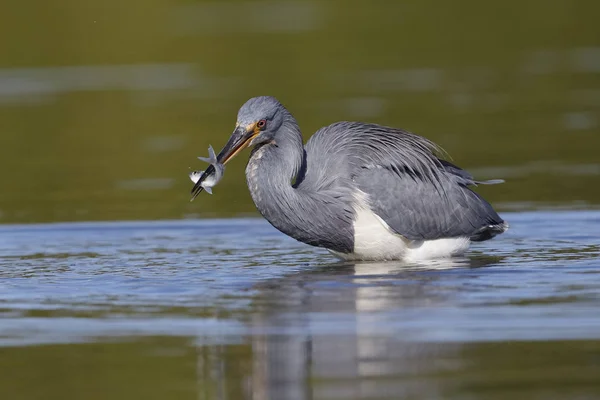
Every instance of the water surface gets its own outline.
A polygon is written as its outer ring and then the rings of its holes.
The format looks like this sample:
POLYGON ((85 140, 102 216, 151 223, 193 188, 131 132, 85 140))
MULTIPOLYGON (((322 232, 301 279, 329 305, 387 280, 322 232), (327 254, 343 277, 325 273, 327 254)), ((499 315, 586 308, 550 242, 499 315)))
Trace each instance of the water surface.
POLYGON ((0 13, 0 399, 340 399, 600 398, 599 246, 600 50, 599 1, 563 1, 525 0, 520 2, 345 0, 162 0, 126 1, 64 0, 59 7, 45 0, 7 1, 0 13), (344 263, 282 235, 257 216, 242 174, 248 152, 228 164, 225 177, 213 193, 190 203, 188 171, 205 167, 196 157, 206 155, 209 143, 218 151, 234 127, 237 110, 250 96, 275 95, 299 121, 305 141, 320 127, 342 120, 357 120, 404 128, 435 141, 478 179, 505 179, 507 184, 476 188, 511 223, 511 229, 497 239, 474 246, 465 258, 422 265, 397 263, 344 263))
POLYGON ((600 396, 600 244, 600 212, 594 211, 504 213, 512 229, 494 240, 475 245, 465 257, 425 264, 339 262, 322 250, 309 247, 284 236, 261 219, 7 225, 0 228, 0 370, 1 398, 68 398, 128 398, 132 396, 219 399, 463 398, 472 396, 490 398, 548 398, 552 393, 564 398, 600 396))

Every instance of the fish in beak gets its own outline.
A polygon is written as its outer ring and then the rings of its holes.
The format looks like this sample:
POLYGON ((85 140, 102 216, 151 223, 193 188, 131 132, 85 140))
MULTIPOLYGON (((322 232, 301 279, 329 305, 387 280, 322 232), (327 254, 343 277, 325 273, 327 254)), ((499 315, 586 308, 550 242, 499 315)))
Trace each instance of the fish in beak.
MULTIPOLYGON (((248 146, 252 139, 260 133, 260 129, 254 123, 244 127, 238 124, 229 139, 227 143, 216 157, 216 160, 207 161, 211 158, 203 160, 212 163, 201 175, 192 177, 192 174, 189 175, 193 182, 197 178, 194 186, 191 191, 192 197, 190 201, 192 201, 204 190, 207 186, 211 188, 221 179, 224 166, 228 161, 232 159, 248 146), (215 174, 218 179, 208 179, 215 174), (223 168, 219 176, 217 170, 223 168), (205 185, 207 178, 209 183, 205 185)), ((200 174, 197 170, 194 172, 200 174)), ((210 148, 209 152, 213 150, 210 148)))
MULTIPOLYGON (((197 157, 201 160, 210 164, 214 169, 216 173, 208 175, 202 182, 200 186, 210 194, 212 194, 212 189, 222 178, 224 172, 225 166, 218 161, 212 146, 209 146, 209 157, 197 157)), ((192 171, 189 175, 190 179, 195 183, 197 183, 202 175, 204 171, 192 171)))

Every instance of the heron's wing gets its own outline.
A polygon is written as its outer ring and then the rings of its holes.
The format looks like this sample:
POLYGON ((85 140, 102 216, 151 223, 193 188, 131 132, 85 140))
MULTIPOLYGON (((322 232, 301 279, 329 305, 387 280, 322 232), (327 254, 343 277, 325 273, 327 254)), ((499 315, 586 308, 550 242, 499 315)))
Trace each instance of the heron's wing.
POLYGON ((446 172, 459 178, 458 182, 465 185, 476 185, 480 184, 489 185, 504 183, 504 180, 500 179, 495 179, 484 181, 475 180, 472 175, 468 172, 445 160, 440 159, 438 160, 446 172))
POLYGON ((394 231, 412 240, 430 240, 445 237, 467 236, 475 240, 482 240, 495 229, 504 228, 503 221, 488 203, 467 186, 482 183, 497 183, 496 181, 476 182, 470 174, 449 162, 441 159, 442 150, 432 142, 422 137, 400 130, 372 124, 341 122, 322 129, 316 133, 306 145, 307 167, 303 184, 315 190, 332 189, 340 185, 352 185, 367 194, 371 209, 394 231))
POLYGON ((459 178, 445 177, 436 183, 416 178, 384 168, 371 169, 367 168, 355 178, 358 188, 368 195, 369 204, 372 210, 394 231, 411 240, 430 240, 447 237, 469 237, 475 240, 483 240, 500 231, 504 231, 503 221, 488 203, 477 194, 461 183, 459 178))
MULTIPOLYGON (((321 189, 333 186, 341 179, 350 179, 362 169, 380 166, 395 169, 426 178, 433 178, 438 175, 442 164, 435 154, 443 152, 439 147, 432 142, 422 137, 397 129, 374 124, 369 124, 357 122, 339 122, 323 128, 316 132, 307 143, 305 147, 307 160, 306 164, 305 179, 310 182, 314 189, 321 189)), ((465 178, 471 177, 465 172, 465 178)))

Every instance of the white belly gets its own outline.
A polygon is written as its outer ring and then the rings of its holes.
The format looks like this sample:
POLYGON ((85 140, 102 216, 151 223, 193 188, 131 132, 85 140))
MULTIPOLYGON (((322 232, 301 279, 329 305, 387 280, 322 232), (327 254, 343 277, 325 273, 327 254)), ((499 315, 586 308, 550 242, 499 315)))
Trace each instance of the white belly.
POLYGON ((348 254, 333 252, 336 256, 348 260, 398 260, 415 261, 440 258, 444 258, 461 255, 468 249, 470 242, 469 238, 447 238, 424 241, 411 241, 392 231, 386 223, 368 208, 361 205, 356 210, 356 217, 354 223, 354 251, 348 254))

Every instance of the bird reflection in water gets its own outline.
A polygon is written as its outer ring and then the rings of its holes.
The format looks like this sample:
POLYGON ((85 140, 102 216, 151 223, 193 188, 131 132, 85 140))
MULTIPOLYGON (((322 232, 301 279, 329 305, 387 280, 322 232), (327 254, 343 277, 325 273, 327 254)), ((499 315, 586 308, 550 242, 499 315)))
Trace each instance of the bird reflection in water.
MULTIPOLYGON (((249 374, 245 379, 245 398, 289 400, 319 398, 399 398, 414 396, 419 399, 441 397, 444 388, 436 386, 437 378, 425 379, 455 367, 460 357, 461 345, 457 343, 439 343, 431 338, 437 334, 423 335, 430 328, 423 325, 420 315, 430 313, 444 313, 444 309, 461 292, 461 283, 454 278, 462 272, 472 274, 475 269, 498 263, 501 257, 467 257, 448 260, 440 260, 409 264, 397 262, 337 263, 311 267, 280 279, 259 284, 251 306, 253 312, 247 324, 249 334, 246 338, 251 350, 251 364, 249 374)), ((226 368, 217 364, 215 372, 225 374, 226 368)))

